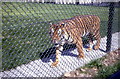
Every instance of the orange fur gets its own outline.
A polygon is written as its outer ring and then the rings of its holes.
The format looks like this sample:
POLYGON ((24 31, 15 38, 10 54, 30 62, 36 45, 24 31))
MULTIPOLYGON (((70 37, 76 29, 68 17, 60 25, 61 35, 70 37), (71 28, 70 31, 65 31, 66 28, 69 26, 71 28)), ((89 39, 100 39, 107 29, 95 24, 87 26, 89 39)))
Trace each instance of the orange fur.
MULTIPOLYGON (((53 30, 51 35, 52 39, 53 42, 56 43, 61 44, 55 47, 59 50, 60 47, 64 45, 64 42, 62 41, 67 40, 69 41, 64 41, 67 42, 69 42, 70 41, 70 42, 76 44, 77 49, 79 53, 78 57, 83 58, 84 58, 83 47, 82 42, 82 38, 80 37, 84 37, 82 36, 87 34, 91 36, 89 37, 94 37, 97 41, 96 45, 94 47, 95 50, 99 49, 100 43, 100 18, 98 16, 92 15, 82 15, 80 16, 76 16, 72 18, 64 20, 61 21, 56 24, 52 24, 50 27, 50 30, 53 30), (72 42, 69 40, 73 39, 72 40, 72 42), (58 32, 60 32, 60 36, 59 34, 58 32)), ((56 61, 51 65, 55 66, 57 65, 59 61, 58 62, 59 58, 58 60, 57 56, 58 55, 56 51, 56 61)), ((89 42, 93 41, 94 40, 90 40, 89 42)), ((87 48, 90 49, 92 48, 87 48)))

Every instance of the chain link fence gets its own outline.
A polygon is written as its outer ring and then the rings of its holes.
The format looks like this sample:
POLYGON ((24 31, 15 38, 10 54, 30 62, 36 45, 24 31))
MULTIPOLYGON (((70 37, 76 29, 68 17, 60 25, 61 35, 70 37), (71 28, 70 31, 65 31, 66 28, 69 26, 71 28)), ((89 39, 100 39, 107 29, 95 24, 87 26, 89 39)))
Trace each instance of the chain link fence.
MULTIPOLYGON (((101 21, 101 25, 100 30, 102 38, 103 37, 107 36, 107 31, 109 11, 109 6, 104 6, 88 5, 64 4, 44 3, 38 3, 32 2, 34 3, 29 2, 25 3, 26 2, 2 2, 2 36, 0 36, 0 38, 2 38, 2 63, 2 67, 1 71, 3 72, 7 70, 7 71, 15 68, 24 64, 27 64, 33 61, 38 60, 42 60, 42 62, 47 63, 51 61, 49 60, 52 59, 54 62, 55 55, 52 58, 51 55, 51 54, 55 54, 55 46, 54 48, 52 42, 51 44, 51 39, 48 33, 49 31, 50 22, 55 23, 56 23, 59 21, 70 18, 74 16, 83 15, 96 15, 100 17, 101 21), (49 58, 50 57, 50 59, 44 59, 46 58, 49 58)), ((114 17, 112 21, 114 26, 112 29, 112 33, 118 32, 118 9, 120 8, 115 7, 114 12, 114 17)), ((71 48, 75 48, 75 45, 65 45, 64 47, 64 51, 65 51, 71 48)), ((48 72, 44 69, 47 68, 45 64, 33 62, 34 63, 39 67, 40 65, 44 66, 42 70, 44 71, 45 70, 47 74, 48 72)), ((34 72, 35 72, 35 69, 27 68, 30 70, 34 72)), ((62 71, 63 70, 58 68, 58 69, 61 73, 62 71)), ((74 60, 67 60, 67 62, 72 61, 74 60)), ((77 66, 73 64, 72 64, 71 66, 77 66)), ((39 75, 36 72, 35 75, 39 75)), ((62 66, 66 66, 68 65, 64 65, 62 66)), ((43 73, 40 71, 42 73, 38 73, 41 74, 43 73)), ((33 66, 32 63, 31 66, 33 66)), ((102 49, 105 50, 107 49, 102 49)))

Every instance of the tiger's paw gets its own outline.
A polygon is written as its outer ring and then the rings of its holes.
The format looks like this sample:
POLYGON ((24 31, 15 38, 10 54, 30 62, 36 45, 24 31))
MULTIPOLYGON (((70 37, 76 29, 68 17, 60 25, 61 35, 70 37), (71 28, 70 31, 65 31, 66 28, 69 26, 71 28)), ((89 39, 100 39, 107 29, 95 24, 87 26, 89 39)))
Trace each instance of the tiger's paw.
POLYGON ((57 67, 58 63, 58 61, 56 61, 52 63, 51 66, 52 67, 57 67))
POLYGON ((88 52, 93 50, 92 49, 92 47, 91 49, 90 47, 86 49, 88 52))
POLYGON ((78 55, 78 58, 84 58, 85 57, 84 54, 80 54, 82 55, 78 55))
POLYGON ((95 50, 98 50, 99 48, 100 47, 96 45, 92 48, 95 50))

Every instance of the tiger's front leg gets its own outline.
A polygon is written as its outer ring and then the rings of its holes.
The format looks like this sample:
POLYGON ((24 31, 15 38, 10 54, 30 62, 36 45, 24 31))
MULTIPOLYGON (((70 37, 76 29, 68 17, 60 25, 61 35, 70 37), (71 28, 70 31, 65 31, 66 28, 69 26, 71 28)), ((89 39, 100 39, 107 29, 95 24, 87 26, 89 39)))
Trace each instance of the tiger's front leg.
POLYGON ((55 62, 53 62, 51 66, 54 67, 56 67, 58 65, 62 51, 63 51, 63 46, 62 45, 57 47, 56 48, 56 57, 55 62))

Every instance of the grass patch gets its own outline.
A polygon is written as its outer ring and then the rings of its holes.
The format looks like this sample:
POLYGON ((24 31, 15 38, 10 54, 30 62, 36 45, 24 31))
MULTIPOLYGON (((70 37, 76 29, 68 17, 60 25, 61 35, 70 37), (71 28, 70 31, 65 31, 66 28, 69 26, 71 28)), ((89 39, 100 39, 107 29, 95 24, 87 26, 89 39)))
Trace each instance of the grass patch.
MULTIPOLYGON (((101 33, 102 37, 105 36, 106 36, 107 27, 108 15, 108 7, 100 7, 90 6, 76 5, 72 5, 54 4, 48 4, 36 3, 32 3, 6 2, 2 2, 2 37, 3 35, 2 44, 2 53, 3 51, 2 60, 3 61, 2 63, 3 67, 2 70, 8 70, 12 68, 14 68, 19 65, 24 64, 29 62, 40 58, 40 53, 42 53, 54 45, 51 44, 51 40, 48 34, 49 30, 49 22, 51 22, 55 23, 63 19, 67 19, 78 15, 96 15, 100 17, 101 21, 101 33)), ((118 19, 116 14, 114 20, 115 25, 114 28, 118 27, 116 20, 117 21, 118 19)), ((117 13, 117 7, 115 10, 115 13, 117 13)), ((118 30, 114 29, 113 32, 115 32, 118 30)))
POLYGON ((115 64, 111 66, 106 67, 102 67, 99 71, 97 75, 94 77, 99 78, 106 79, 107 78, 111 75, 119 70, 120 70, 120 61, 115 64))
POLYGON ((97 78, 104 79, 111 77, 110 76, 120 70, 120 47, 119 49, 112 52, 111 52, 103 57, 92 61, 84 66, 73 71, 65 73, 63 76, 64 77, 89 77, 87 78, 92 77, 94 79, 99 79, 97 78))
POLYGON ((85 65, 83 68, 85 67, 90 68, 91 68, 95 67, 99 69, 99 68, 103 67, 102 63, 100 62, 102 61, 106 58, 99 58, 101 59, 94 60, 90 62, 90 63, 85 65))

